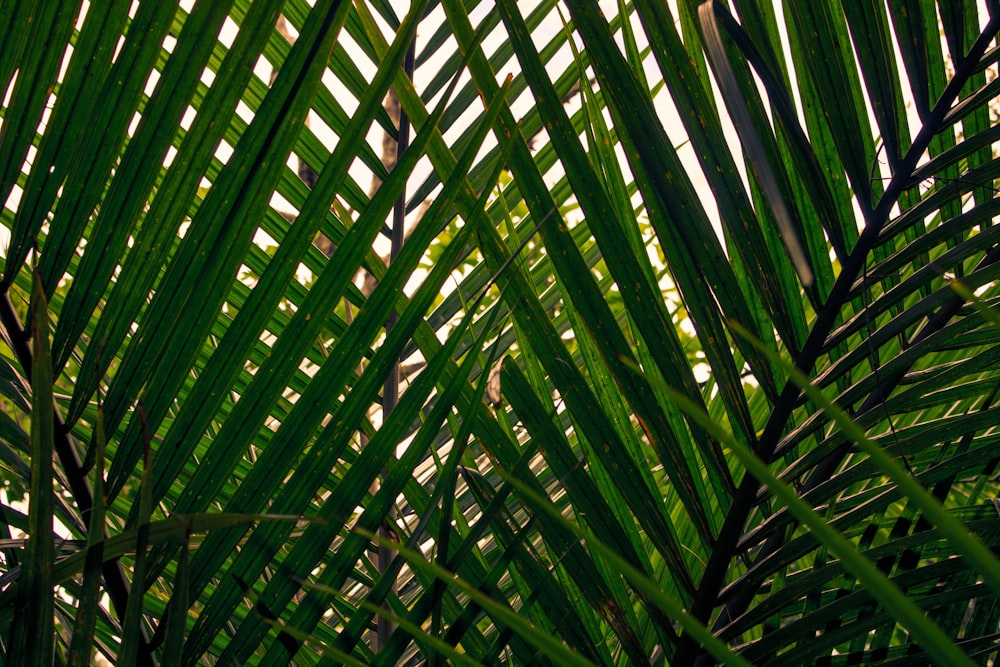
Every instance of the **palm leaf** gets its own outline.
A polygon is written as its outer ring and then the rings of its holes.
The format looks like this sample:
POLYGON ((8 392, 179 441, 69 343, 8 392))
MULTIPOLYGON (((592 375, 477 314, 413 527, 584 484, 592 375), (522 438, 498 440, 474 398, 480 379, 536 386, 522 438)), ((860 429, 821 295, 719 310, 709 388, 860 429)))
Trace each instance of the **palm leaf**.
POLYGON ((4 238, 0 309, 0 657, 30 662, 32 649, 83 665, 94 650, 127 663, 528 664, 988 662, 996 658, 1000 583, 996 578, 997 259, 996 40, 1000 14, 995 2, 655 2, 423 3, 263 0, 80 3, 0 2, 0 189, 4 238), (387 260, 390 210, 407 211, 406 242, 387 260), (391 87, 415 136, 404 142, 382 101, 391 87), (382 391, 394 368, 402 369, 398 403, 382 391), (405 148, 383 165, 379 140, 405 148), (368 632, 382 617, 395 631, 368 632), (399 66, 415 48, 414 73, 399 66))

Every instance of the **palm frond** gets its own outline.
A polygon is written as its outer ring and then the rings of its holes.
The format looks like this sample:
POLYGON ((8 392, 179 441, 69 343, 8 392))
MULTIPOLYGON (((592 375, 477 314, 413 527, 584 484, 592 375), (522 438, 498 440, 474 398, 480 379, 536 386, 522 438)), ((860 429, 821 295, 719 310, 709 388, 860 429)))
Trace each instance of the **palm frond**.
POLYGON ((359 1, 78 2, 0 2, 0 200, 4 251, 0 281, 0 656, 17 665, 55 651, 64 663, 89 664, 93 651, 134 664, 444 664, 609 664, 991 662, 1000 630, 996 497, 997 291, 997 2, 600 2, 359 1), (387 257, 390 231, 406 223, 405 241, 387 257), (390 90, 399 102, 400 126, 382 102, 390 90), (399 371, 398 402, 383 386, 399 371))

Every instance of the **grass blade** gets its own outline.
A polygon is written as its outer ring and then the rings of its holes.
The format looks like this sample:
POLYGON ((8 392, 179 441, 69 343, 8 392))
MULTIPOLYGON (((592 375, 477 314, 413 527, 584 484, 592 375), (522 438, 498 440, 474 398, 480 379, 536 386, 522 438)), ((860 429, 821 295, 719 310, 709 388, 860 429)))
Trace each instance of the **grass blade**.
POLYGON ((32 391, 31 440, 31 478, 28 515, 29 533, 21 579, 18 583, 16 609, 11 645, 14 664, 33 665, 51 663, 54 647, 53 565, 54 561, 53 524, 53 468, 54 428, 52 373, 47 299, 37 272, 33 279, 31 311, 32 351, 31 387, 32 391))
POLYGON ((103 425, 103 409, 98 407, 95 429, 95 480, 93 490, 93 502, 88 530, 88 548, 84 570, 84 575, 70 649, 69 666, 81 666, 90 665, 100 598, 100 586, 103 564, 106 505, 104 489, 104 465, 106 441, 103 425))

